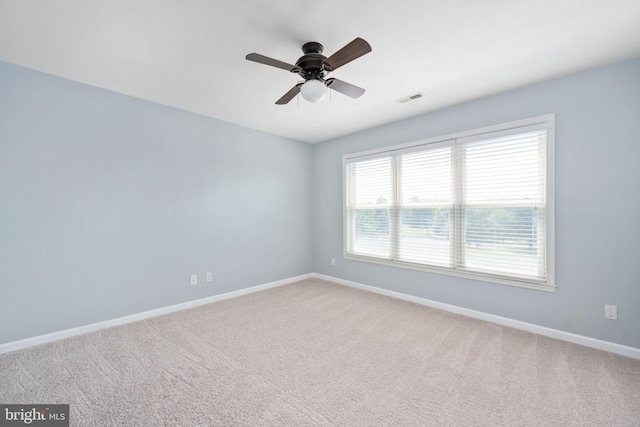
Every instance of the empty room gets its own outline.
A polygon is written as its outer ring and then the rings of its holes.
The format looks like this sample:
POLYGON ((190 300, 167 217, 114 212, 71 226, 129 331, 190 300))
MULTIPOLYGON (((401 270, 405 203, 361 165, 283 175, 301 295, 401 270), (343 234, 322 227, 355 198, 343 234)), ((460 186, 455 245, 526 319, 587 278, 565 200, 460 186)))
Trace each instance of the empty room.
POLYGON ((640 3, 636 0, 446 1, 367 2, 233 1, 0 1, 0 426, 640 426, 640 3))

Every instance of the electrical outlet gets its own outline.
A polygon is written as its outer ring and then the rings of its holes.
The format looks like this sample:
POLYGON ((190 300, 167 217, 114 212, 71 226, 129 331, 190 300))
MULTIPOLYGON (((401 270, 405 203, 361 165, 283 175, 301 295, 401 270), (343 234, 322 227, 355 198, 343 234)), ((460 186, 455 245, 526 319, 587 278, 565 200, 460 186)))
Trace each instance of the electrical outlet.
POLYGON ((331 258, 331 265, 335 266, 335 258, 331 258))
POLYGON ((618 319, 617 306, 613 305, 605 305, 605 318, 607 319, 616 320, 618 319))
POLYGON ((212 272, 207 272, 206 275, 206 282, 212 282, 213 278, 212 277, 212 272))
POLYGON ((196 286, 197 284, 197 275, 190 275, 190 286, 196 286))

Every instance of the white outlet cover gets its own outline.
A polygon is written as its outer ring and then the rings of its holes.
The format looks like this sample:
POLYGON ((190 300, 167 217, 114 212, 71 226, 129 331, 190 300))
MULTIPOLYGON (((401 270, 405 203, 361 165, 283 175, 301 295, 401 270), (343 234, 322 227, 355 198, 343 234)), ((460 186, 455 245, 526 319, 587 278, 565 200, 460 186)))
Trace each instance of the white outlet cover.
POLYGON ((207 274, 206 272, 206 280, 207 282, 211 282, 212 280, 212 272, 208 272, 207 274))
POLYGON ((605 305, 605 318, 613 320, 617 320, 618 318, 617 310, 617 306, 613 305, 605 305))
POLYGON ((190 286, 194 286, 197 285, 197 275, 190 275, 190 286))

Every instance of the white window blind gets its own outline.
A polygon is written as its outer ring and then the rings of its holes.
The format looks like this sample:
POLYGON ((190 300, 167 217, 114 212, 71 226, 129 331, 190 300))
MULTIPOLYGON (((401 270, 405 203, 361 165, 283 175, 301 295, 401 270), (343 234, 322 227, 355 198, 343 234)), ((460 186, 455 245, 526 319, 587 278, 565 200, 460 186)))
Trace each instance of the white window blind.
POLYGON ((496 282, 534 287, 553 287, 553 216, 549 213, 553 206, 549 199, 552 176, 549 172, 550 145, 553 141, 553 115, 535 119, 466 133, 455 138, 434 140, 376 153, 366 153, 345 157, 345 257, 473 277, 496 282))
POLYGON ((398 234, 396 256, 398 260, 438 266, 452 266, 451 254, 452 246, 451 232, 453 228, 450 223, 454 210, 454 183, 452 177, 452 167, 453 147, 443 147, 396 156, 396 161, 398 166, 399 181, 402 185, 398 188, 398 234))
POLYGON ((347 189, 347 195, 349 202, 351 233, 349 233, 349 245, 353 253, 384 258, 390 258, 390 227, 392 210, 393 186, 392 157, 383 157, 378 159, 352 163, 347 171, 350 183, 347 189))

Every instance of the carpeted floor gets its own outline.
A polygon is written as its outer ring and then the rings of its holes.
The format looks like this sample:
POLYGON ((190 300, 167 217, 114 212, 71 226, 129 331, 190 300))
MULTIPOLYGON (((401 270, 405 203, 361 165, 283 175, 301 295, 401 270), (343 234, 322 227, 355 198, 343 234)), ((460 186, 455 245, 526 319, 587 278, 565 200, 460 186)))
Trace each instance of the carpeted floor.
POLYGON ((640 361, 319 280, 309 280, 7 354, 0 356, 0 403, 69 403, 72 426, 229 426, 233 425, 446 426, 543 426, 640 426, 640 361))

